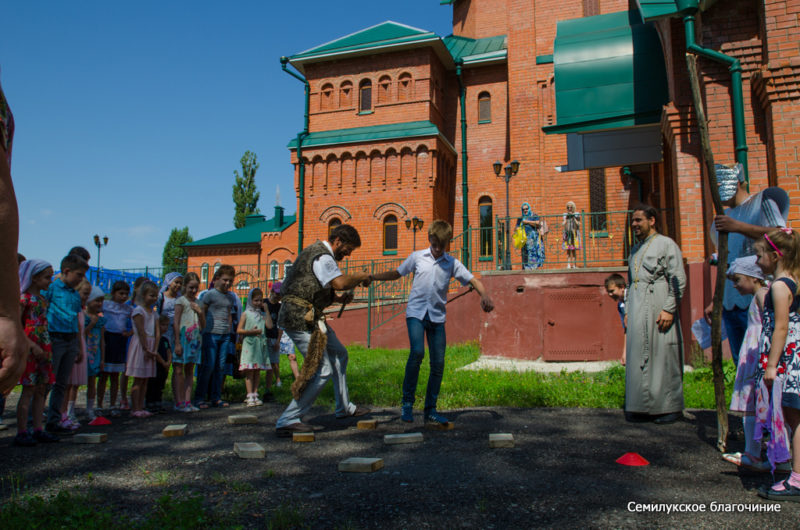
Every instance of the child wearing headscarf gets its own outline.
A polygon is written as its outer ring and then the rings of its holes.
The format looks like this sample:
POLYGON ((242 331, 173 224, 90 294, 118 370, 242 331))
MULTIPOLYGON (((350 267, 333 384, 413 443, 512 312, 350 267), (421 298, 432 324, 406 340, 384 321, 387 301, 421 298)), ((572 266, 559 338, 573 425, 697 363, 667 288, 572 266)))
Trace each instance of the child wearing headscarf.
POLYGON ((241 357, 239 369, 245 374, 245 381, 247 396, 245 402, 248 407, 262 405, 263 401, 258 398, 258 387, 261 370, 271 370, 267 348, 266 329, 273 329, 273 323, 269 314, 263 311, 263 291, 259 288, 252 288, 248 295, 245 310, 239 322, 237 331, 239 335, 243 337, 241 357))
POLYGON ((97 393, 97 379, 103 367, 105 351, 104 335, 106 320, 102 313, 103 305, 105 298, 105 292, 98 286, 93 286, 90 293, 85 309, 84 328, 85 341, 86 345, 88 382, 87 391, 87 415, 91 421, 96 417, 95 408, 95 400, 97 393))
POLYGON ((20 297, 22 320, 25 333, 32 343, 25 370, 20 380, 23 390, 17 406, 17 419, 18 433, 14 439, 14 445, 23 446, 32 446, 40 443, 57 442, 59 437, 43 430, 43 414, 48 385, 55 384, 52 362, 52 351, 47 326, 47 304, 42 292, 48 289, 54 273, 52 266, 44 260, 26 260, 19 265, 20 297), (27 426, 30 411, 34 432, 28 432, 27 426))

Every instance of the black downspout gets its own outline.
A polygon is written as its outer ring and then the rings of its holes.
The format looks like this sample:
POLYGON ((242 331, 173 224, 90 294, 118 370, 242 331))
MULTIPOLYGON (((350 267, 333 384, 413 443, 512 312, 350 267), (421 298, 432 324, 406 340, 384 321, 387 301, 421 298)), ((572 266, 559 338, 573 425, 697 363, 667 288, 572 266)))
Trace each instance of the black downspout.
POLYGON ((309 134, 309 113, 310 87, 307 79, 300 75, 287 69, 289 59, 284 55, 280 60, 283 71, 296 78, 304 84, 305 99, 304 128, 297 136, 297 154, 299 177, 298 210, 297 211, 298 233, 298 255, 303 250, 304 227, 305 166, 302 156, 302 142, 309 134))
POLYGON ((463 60, 459 59, 456 63, 456 74, 459 85, 459 94, 461 121, 461 143, 462 150, 461 154, 462 176, 462 231, 463 229, 462 254, 461 260, 469 269, 470 265, 470 252, 471 238, 469 232, 469 216, 468 212, 469 208, 468 195, 468 174, 467 163, 468 159, 467 150, 467 124, 465 102, 465 89, 462 77, 462 72, 463 60))

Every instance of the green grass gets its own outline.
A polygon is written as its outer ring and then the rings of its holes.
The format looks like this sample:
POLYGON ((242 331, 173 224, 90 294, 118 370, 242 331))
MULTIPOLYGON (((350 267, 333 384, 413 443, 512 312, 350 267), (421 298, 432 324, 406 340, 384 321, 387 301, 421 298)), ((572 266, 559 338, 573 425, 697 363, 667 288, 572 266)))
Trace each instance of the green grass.
MULTIPOLYGON (((443 382, 439 400, 439 409, 500 406, 517 407, 564 407, 619 408, 624 405, 625 368, 620 364, 600 373, 565 372, 550 374, 491 371, 464 371, 458 369, 478 359, 480 353, 477 343, 467 343, 448 347, 443 382)), ((400 407, 401 389, 408 350, 367 349, 360 346, 350 346, 347 373, 349 392, 355 402, 384 407, 400 407)), ((710 365, 701 365, 693 372, 684 374, 684 394, 687 408, 715 408, 714 395, 710 365)), ((283 360, 280 373, 285 385, 273 389, 278 402, 288 402, 291 398, 289 386, 293 379, 287 363, 283 360)), ((246 394, 243 381, 228 378, 225 389, 227 398, 234 402, 242 400, 246 394)), ((427 357, 421 368, 416 401, 420 407, 423 403, 429 368, 427 357)), ((332 385, 327 385, 316 402, 333 410, 334 400, 332 385)), ((735 371, 732 361, 725 361, 726 384, 726 399, 729 400, 735 371)))

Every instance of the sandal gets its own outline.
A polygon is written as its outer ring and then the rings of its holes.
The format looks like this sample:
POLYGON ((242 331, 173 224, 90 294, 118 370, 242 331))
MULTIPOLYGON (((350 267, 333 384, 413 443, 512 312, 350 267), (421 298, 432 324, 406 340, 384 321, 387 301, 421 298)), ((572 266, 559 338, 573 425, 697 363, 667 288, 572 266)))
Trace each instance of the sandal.
POLYGON ((735 452, 737 453, 726 453, 722 455, 723 459, 745 469, 756 472, 766 472, 771 470, 771 466, 768 461, 757 460, 753 459, 748 453, 735 452))
POLYGON ((800 488, 798 488, 789 483, 788 479, 782 482, 784 489, 780 490, 775 490, 774 488, 777 484, 774 485, 768 489, 763 488, 758 491, 759 496, 770 500, 781 501, 787 501, 800 502, 800 488))
POLYGON ((213 403, 212 406, 214 408, 225 408, 229 407, 229 403, 223 400, 219 400, 219 401, 213 403))
POLYGON ((204 401, 198 401, 196 405, 196 408, 203 410, 208 409, 210 406, 208 402, 204 401))

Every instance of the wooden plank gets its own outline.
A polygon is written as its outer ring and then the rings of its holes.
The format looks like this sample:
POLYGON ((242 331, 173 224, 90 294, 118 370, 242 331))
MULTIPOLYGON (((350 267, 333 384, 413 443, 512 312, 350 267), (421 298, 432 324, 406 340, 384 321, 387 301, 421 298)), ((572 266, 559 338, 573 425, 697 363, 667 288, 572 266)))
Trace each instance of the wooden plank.
POLYGON ((172 424, 174 425, 169 425, 163 429, 162 434, 166 437, 172 437, 181 436, 185 435, 188 430, 187 424, 172 424))
POLYGON ((250 442, 236 442, 234 445, 234 453, 241 458, 246 459, 261 459, 265 458, 265 448, 258 443, 250 442))
POLYGON ((514 447, 515 445, 513 434, 507 433, 490 433, 489 436, 489 443, 490 447, 495 448, 501 448, 514 447))

